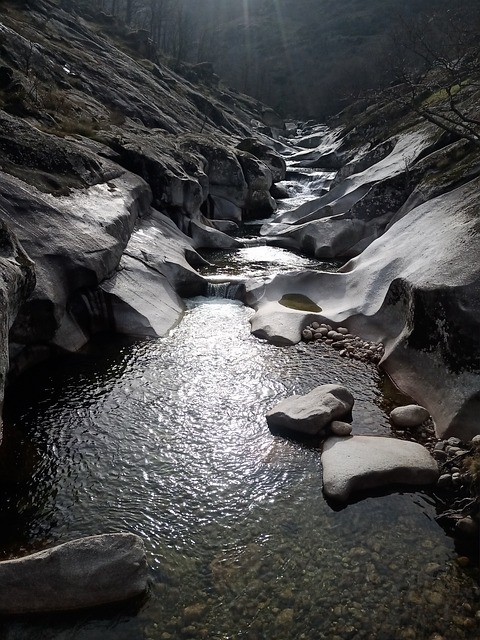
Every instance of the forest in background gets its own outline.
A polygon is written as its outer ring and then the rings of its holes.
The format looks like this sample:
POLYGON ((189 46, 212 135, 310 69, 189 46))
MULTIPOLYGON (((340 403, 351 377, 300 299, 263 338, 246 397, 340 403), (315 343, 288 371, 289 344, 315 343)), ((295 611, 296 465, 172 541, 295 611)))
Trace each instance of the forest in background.
MULTIPOLYGON (((436 58, 440 57, 438 47, 451 46, 450 37, 453 30, 457 39, 464 40, 461 29, 478 34, 478 0, 457 0, 454 5, 446 0, 134 0, 61 0, 64 7, 85 13, 104 14, 104 18, 113 17, 119 25, 149 35, 155 55, 160 55, 176 70, 184 63, 212 62, 215 71, 227 84, 272 106, 284 116, 323 119, 337 112, 367 92, 385 88, 403 79, 407 70, 421 71, 426 61, 418 41, 426 34, 436 39, 436 58)), ((452 58, 456 54, 445 52, 446 57, 452 58)))

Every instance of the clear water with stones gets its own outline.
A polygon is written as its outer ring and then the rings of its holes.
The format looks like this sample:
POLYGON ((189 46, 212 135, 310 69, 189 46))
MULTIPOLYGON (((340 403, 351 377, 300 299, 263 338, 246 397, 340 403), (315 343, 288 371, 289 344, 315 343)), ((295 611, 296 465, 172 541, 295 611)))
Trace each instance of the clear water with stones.
POLYGON ((83 352, 32 369, 11 388, 7 399, 6 438, 1 450, 0 547, 4 558, 98 532, 132 531, 142 536, 147 546, 151 583, 149 596, 140 602, 99 611, 0 621, 1 639, 164 640, 181 638, 297 640, 368 638, 477 638, 478 592, 471 569, 459 567, 454 543, 435 522, 435 504, 427 492, 401 492, 368 498, 336 512, 322 498, 320 449, 270 434, 264 413, 282 398, 330 381, 345 384, 357 398, 353 413, 354 432, 391 436, 387 413, 397 399, 374 367, 345 361, 334 351, 320 344, 280 348, 259 341, 249 333, 250 310, 235 301, 200 298, 191 301, 182 322, 165 338, 146 341, 98 340, 83 352))

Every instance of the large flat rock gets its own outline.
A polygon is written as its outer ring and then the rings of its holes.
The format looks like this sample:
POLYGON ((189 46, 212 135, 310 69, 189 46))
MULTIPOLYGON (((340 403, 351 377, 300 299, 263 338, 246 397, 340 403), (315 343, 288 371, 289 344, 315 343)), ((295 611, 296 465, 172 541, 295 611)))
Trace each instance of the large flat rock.
POLYGON ((328 498, 344 502, 357 492, 398 484, 406 484, 414 486, 421 486, 434 483, 438 477, 438 466, 427 450, 419 444, 385 437, 365 436, 355 436, 350 438, 334 437, 328 439, 325 443, 321 459, 323 470, 323 491, 328 498))
POLYGON ((0 614, 19 614, 74 610, 123 601, 142 594, 147 589, 147 566, 143 541, 135 534, 107 534, 82 538, 22 558, 0 562, 0 614))

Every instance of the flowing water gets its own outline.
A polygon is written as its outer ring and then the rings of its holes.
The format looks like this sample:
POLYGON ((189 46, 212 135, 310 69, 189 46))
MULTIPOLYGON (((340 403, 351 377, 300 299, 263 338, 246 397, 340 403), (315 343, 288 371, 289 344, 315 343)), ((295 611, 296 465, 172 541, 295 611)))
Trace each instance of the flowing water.
MULTIPOLYGON (((251 311, 236 301, 202 298, 190 300, 183 321, 165 338, 140 342, 100 338, 82 352, 32 369, 11 386, 7 399, 5 443, 0 450, 0 550, 5 558, 82 536, 104 532, 130 531, 139 534, 146 542, 151 580, 150 594, 143 601, 98 612, 5 620, 0 623, 1 640, 169 640, 178 638, 307 640, 384 639, 479 638, 476 617, 479 593, 473 579, 474 569, 461 567, 454 543, 435 522, 435 504, 428 492, 399 492, 375 496, 336 511, 323 499, 319 448, 270 434, 264 415, 277 401, 294 393, 304 393, 320 384, 338 382, 350 388, 356 400, 353 412, 353 432, 391 436, 387 413, 399 399, 373 366, 345 360, 322 343, 279 348, 252 337, 248 328, 251 311)), ((283 250, 276 249, 279 263, 286 259, 283 250)))

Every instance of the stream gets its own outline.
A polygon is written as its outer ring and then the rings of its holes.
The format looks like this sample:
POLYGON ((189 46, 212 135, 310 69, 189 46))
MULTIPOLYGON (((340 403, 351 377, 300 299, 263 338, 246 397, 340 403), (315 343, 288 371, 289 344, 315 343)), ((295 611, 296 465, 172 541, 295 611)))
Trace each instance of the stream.
MULTIPOLYGON (((342 383, 354 394, 353 433, 392 436, 388 419, 390 408, 405 401, 374 366, 344 359, 321 343, 278 348, 250 335, 249 320, 253 312, 238 301, 212 297, 190 299, 182 322, 163 339, 139 340, 100 336, 81 352, 32 368, 10 386, 5 409, 5 439, 0 452, 0 554, 3 559, 90 534, 124 531, 136 532, 146 542, 152 589, 143 601, 97 611, 7 619, 0 621, 1 640, 171 640, 179 638, 307 640, 386 639, 477 638, 478 587, 454 543, 437 524, 435 500, 427 490, 373 496, 335 512, 323 498, 319 448, 270 434, 264 415, 278 400, 325 383, 342 383)), ((248 245, 241 250, 211 253, 211 277, 268 277, 284 269, 335 268, 277 248, 248 245)))

